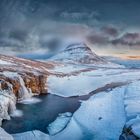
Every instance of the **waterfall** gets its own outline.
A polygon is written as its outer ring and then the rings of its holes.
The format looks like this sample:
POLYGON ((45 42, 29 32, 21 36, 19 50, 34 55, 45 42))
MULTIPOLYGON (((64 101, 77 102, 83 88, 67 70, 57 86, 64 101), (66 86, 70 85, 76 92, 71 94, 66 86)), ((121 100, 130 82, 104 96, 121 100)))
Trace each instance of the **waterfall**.
POLYGON ((23 79, 21 76, 22 75, 17 74, 19 73, 13 72, 8 72, 6 71, 2 73, 5 75, 5 76, 14 80, 17 80, 18 79, 19 84, 20 82, 20 87, 18 93, 18 100, 26 99, 32 97, 33 94, 32 93, 31 89, 26 87, 23 79))
POLYGON ((33 94, 32 95, 31 89, 27 88, 25 85, 23 78, 19 75, 18 77, 19 79, 20 86, 21 86, 19 90, 19 98, 20 100, 23 99, 31 98, 33 94))

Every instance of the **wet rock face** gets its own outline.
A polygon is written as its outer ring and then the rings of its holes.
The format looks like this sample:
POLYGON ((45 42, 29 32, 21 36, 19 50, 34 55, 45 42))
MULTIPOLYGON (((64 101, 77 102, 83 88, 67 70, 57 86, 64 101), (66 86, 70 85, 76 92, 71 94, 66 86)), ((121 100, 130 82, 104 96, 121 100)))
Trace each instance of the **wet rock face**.
POLYGON ((20 75, 20 74, 15 77, 10 77, 2 76, 0 77, 1 83, 1 89, 3 90, 7 90, 11 89, 11 92, 13 92, 17 98, 22 98, 22 94, 23 95, 28 93, 24 93, 22 92, 27 92, 32 94, 36 94, 47 93, 47 89, 46 84, 47 80, 47 76, 41 75, 35 75, 31 73, 25 73, 20 75))
POLYGON ((25 85, 29 90, 30 88, 33 94, 35 93, 36 94, 44 93, 47 93, 46 83, 47 81, 47 76, 41 75, 39 75, 27 74, 27 76, 23 76, 23 79, 25 83, 25 85))
POLYGON ((1 80, 2 78, 1 83, 1 89, 4 90, 9 90, 11 88, 12 91, 10 92, 13 92, 17 97, 18 95, 18 93, 20 88, 20 84, 17 78, 13 79, 7 77, 1 76, 3 77, 0 77, 1 80))

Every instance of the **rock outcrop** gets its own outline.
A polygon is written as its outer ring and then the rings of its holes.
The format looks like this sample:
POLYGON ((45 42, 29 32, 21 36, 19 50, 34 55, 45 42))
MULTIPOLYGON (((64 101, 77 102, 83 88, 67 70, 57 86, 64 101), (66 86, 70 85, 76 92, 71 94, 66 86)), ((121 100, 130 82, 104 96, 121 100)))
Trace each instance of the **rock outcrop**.
POLYGON ((3 90, 7 90, 11 89, 12 91, 18 99, 23 98, 24 96, 24 94, 34 94, 47 93, 47 83, 46 85, 48 75, 50 74, 48 71, 48 69, 53 68, 54 65, 51 63, 43 63, 41 62, 28 60, 14 57, 8 56, 0 55, 0 81, 1 85, 0 89, 3 90))
POLYGON ((9 90, 11 89, 13 93, 14 93, 18 100, 28 97, 31 95, 32 96, 34 94, 47 93, 47 83, 46 85, 47 79, 47 75, 40 75, 42 74, 37 75, 32 73, 22 73, 8 72, 4 72, 0 74, 1 88, 1 90, 9 90))
POLYGON ((10 56, 0 55, 0 123, 1 123, 3 119, 9 120, 10 119, 10 115, 9 114, 13 113, 13 112, 16 108, 15 106, 16 102, 30 97, 34 95, 41 94, 46 94, 47 92, 47 78, 50 73, 47 70, 53 68, 53 63, 43 63, 41 62, 28 60, 10 56))

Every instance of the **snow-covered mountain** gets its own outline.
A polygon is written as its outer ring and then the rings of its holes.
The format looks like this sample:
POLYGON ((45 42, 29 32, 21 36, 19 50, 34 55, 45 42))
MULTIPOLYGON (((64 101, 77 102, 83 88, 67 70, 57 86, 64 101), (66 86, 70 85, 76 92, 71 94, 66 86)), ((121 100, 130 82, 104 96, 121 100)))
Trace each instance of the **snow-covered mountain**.
POLYGON ((65 49, 59 52, 54 56, 50 59, 52 60, 62 62, 76 64, 93 65, 97 66, 114 67, 121 67, 121 66, 110 62, 103 58, 99 56, 91 50, 89 46, 88 46, 84 43, 74 43, 72 44, 66 46, 68 47, 65 47, 65 49))
POLYGON ((64 50, 55 55, 52 59, 59 61, 65 61, 77 63, 87 64, 100 63, 105 63, 106 61, 98 56, 93 52, 92 51, 86 44, 82 43, 76 43, 78 44, 74 43, 76 44, 71 44, 67 46, 64 50))

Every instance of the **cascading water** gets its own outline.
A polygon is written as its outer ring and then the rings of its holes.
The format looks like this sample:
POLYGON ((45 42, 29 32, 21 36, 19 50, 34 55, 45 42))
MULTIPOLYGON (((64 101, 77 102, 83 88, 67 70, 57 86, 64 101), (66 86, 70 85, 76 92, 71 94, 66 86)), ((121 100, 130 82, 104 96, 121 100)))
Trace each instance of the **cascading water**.
MULTIPOLYGON (((3 74, 7 77, 12 78, 14 80, 18 80, 18 81, 20 85, 20 87, 18 93, 18 100, 26 99, 32 97, 33 95, 31 89, 26 87, 23 79, 22 76, 17 73, 13 72, 5 72, 7 71, 3 72, 3 74)), ((12 90, 14 89, 11 89, 11 87, 9 85, 10 89, 12 90)), ((14 91, 10 91, 12 92, 14 91)))
POLYGON ((21 86, 19 92, 19 100, 31 98, 33 94, 32 95, 31 89, 28 89, 25 85, 24 81, 20 75, 18 76, 20 85, 21 86))

